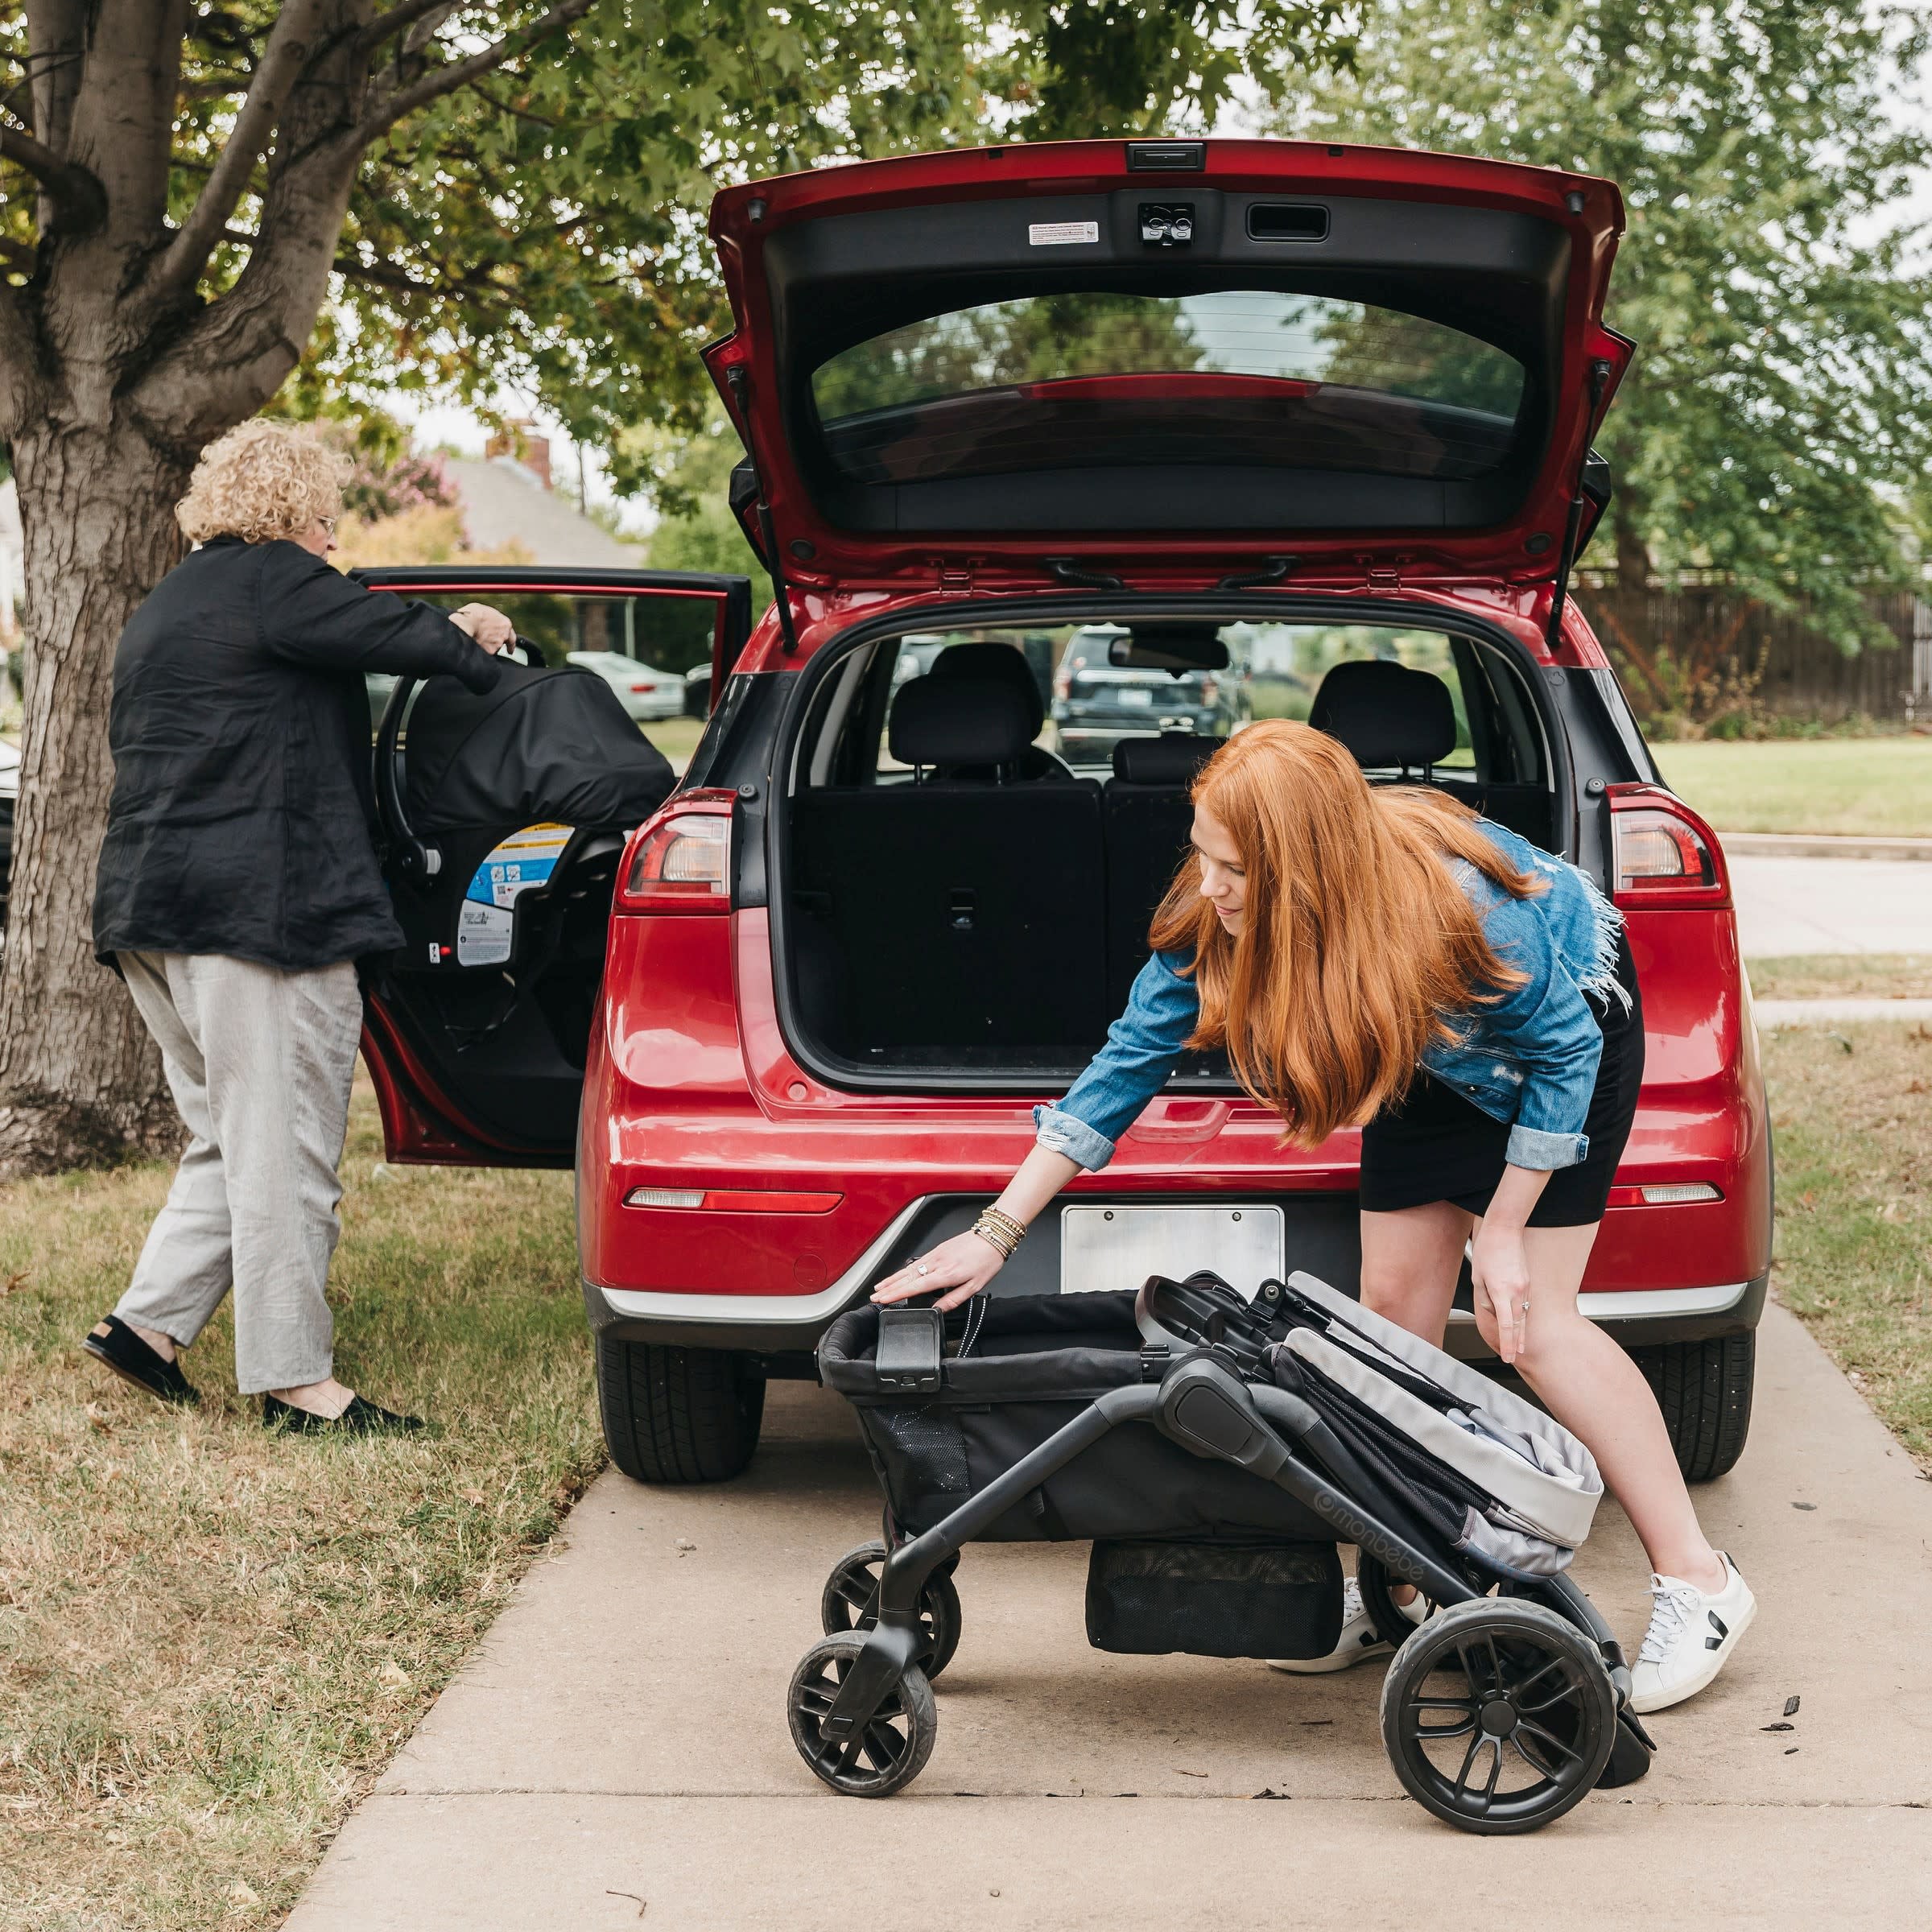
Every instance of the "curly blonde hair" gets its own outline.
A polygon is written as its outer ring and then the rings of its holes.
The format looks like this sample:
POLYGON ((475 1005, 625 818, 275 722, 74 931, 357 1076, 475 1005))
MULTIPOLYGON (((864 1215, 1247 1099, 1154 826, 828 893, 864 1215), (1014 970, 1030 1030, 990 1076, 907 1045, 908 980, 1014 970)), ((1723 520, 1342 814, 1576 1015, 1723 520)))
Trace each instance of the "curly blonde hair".
POLYGON ((233 535, 252 543, 303 538, 316 520, 337 516, 351 466, 346 457, 330 449, 310 431, 291 423, 256 418, 238 426, 206 448, 193 473, 188 493, 176 507, 177 519, 189 540, 201 543, 219 535, 233 535))

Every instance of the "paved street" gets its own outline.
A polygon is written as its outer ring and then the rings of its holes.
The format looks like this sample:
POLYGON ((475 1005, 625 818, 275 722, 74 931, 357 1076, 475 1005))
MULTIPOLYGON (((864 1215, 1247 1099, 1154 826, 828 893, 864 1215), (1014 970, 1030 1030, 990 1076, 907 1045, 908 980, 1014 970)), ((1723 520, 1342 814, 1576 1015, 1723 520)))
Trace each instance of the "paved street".
MULTIPOLYGON (((1026 1927, 1031 1932, 1420 1924, 1487 1931, 1510 1919, 1592 1927, 1913 1927, 1932 1924, 1932 1678, 1923 1625, 1932 1594, 1932 1489, 1794 1320, 1773 1308, 1761 1333, 1758 1426, 1738 1472, 1700 1492, 1707 1521, 1751 1575, 1764 1608, 1734 1667, 1703 1699, 1653 1720, 1664 1744, 1650 1777, 1525 1840, 1476 1840, 1438 1825, 1401 1795, 1375 1732, 1378 1667, 1297 1681, 1241 1662, 1103 1656, 1084 1644, 1082 1547, 974 1547, 960 1567, 965 1637, 939 1691, 939 1743, 920 1782, 885 1803, 837 1798, 816 1786, 791 1750, 782 1708, 789 1670, 816 1633, 815 1600, 829 1563, 874 1530, 877 1495, 845 1411, 815 1389, 777 1385, 765 1446, 746 1479, 716 1489, 648 1490, 608 1474, 332 1849, 287 1932, 724 1932, 1026 1927)), ((1644 1575, 1626 1525, 1607 1505, 1578 1574, 1632 1641, 1641 1631, 1644 1575)))
POLYGON ((1864 952, 1932 953, 1932 863, 1909 861, 1731 857, 1730 862, 1742 947, 1746 958, 1864 952))

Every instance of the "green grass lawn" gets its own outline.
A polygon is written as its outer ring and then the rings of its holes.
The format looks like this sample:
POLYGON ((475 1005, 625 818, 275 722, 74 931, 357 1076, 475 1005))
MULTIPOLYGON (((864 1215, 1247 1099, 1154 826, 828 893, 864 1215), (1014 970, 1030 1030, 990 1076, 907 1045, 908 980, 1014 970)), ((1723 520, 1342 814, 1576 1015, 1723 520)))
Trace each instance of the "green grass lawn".
POLYGON ((1932 737, 1901 736, 1794 741, 1664 743, 1652 749, 1668 784, 1719 831, 1932 836, 1932 737))
POLYGON ((1835 1356, 1926 1472, 1932 1476, 1932 1027, 1893 1022, 1780 1030, 1766 1038, 1767 1073, 1777 1142, 1778 1220, 1774 1289, 1835 1356))
MULTIPOLYGON (((380 1137, 367 1090, 358 1092, 345 1163, 345 1237, 333 1277, 343 1377, 440 1422, 436 1440, 354 1444, 267 1437, 233 1390, 231 1329, 219 1319, 186 1360, 209 1400, 198 1413, 170 1411, 111 1379, 76 1346, 125 1280, 168 1179, 158 1166, 20 1183, 0 1197, 0 1926, 11 1932, 256 1932, 280 1923, 339 1824, 474 1645, 602 1458, 571 1236, 569 1177, 380 1169, 380 1137)), ((1781 1162, 1777 1290, 1846 1366, 1915 1456, 1932 1465, 1932 1031, 1899 1024, 1777 1032, 1765 1046, 1781 1162)), ((1781 1423, 1768 1390, 1758 1426, 1781 1423)))
POLYGON ((266 1436, 233 1387, 232 1331, 225 1311, 184 1360, 207 1399, 199 1412, 175 1412, 120 1383, 77 1350, 79 1337, 114 1301, 168 1182, 159 1167, 16 1184, 0 1206, 0 1926, 12 1932, 183 1932, 279 1925, 348 1806, 386 1762, 495 1615, 534 1553, 603 1460, 572 1236, 570 1176, 385 1169, 372 1099, 359 1091, 345 1165, 344 1240, 332 1276, 342 1378, 442 1425, 436 1440, 352 1443, 266 1436))
POLYGON ((705 728, 706 720, 681 717, 645 724, 639 729, 680 774, 683 770, 705 728))

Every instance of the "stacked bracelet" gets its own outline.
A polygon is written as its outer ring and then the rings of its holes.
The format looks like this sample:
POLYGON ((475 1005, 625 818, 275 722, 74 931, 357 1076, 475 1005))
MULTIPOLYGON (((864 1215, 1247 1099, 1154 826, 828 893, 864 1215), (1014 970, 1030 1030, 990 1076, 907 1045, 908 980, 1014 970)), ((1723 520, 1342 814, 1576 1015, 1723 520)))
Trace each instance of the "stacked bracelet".
POLYGON ((1028 1231, 1025 1224, 996 1208, 989 1208, 981 1212, 971 1230, 997 1249, 1003 1260, 1009 1260, 1028 1231))

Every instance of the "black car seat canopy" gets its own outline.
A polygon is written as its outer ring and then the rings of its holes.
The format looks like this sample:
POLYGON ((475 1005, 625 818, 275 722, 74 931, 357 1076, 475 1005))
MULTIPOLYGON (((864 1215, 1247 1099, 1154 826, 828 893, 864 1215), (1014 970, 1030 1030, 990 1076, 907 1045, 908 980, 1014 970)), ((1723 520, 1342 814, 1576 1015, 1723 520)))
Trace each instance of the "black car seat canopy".
POLYGON ((548 820, 579 827, 635 825, 654 811, 672 790, 675 778, 663 756, 643 737, 602 678, 581 668, 534 669, 510 662, 497 684, 487 693, 473 693, 452 677, 433 678, 424 683, 407 718, 406 800, 411 824, 422 836, 477 828, 509 828, 548 820))

